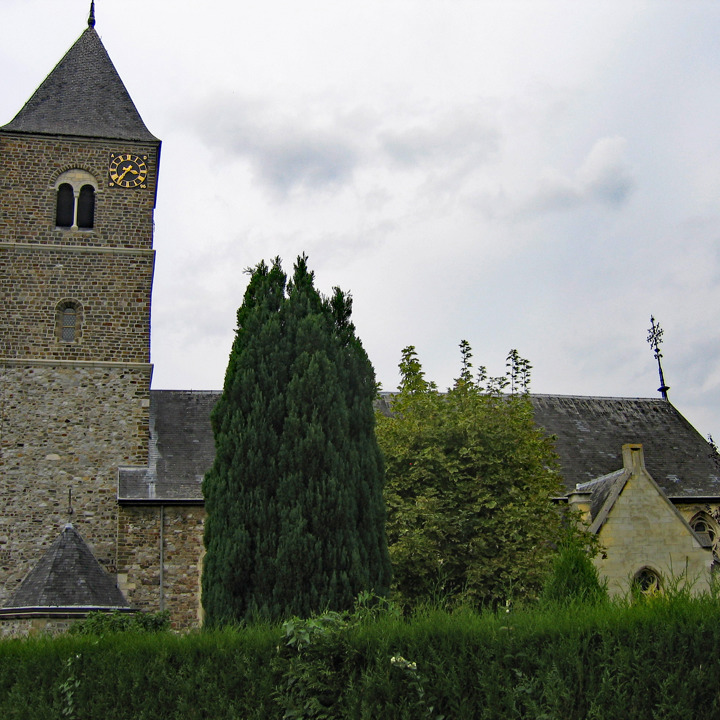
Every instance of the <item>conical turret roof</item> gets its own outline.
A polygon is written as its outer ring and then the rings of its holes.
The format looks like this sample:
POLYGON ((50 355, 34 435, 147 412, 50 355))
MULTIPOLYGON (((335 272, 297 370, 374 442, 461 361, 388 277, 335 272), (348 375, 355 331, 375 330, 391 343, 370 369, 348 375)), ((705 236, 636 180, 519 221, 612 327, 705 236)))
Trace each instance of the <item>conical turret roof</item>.
POLYGON ((127 608, 128 604, 111 577, 100 565, 85 542, 69 523, 37 564, 28 574, 6 603, 4 608, 79 608, 94 609, 127 608))
POLYGON ((78 136, 141 141, 158 141, 146 127, 94 27, 94 16, 92 22, 35 92, 12 121, 0 129, 13 132, 78 136))

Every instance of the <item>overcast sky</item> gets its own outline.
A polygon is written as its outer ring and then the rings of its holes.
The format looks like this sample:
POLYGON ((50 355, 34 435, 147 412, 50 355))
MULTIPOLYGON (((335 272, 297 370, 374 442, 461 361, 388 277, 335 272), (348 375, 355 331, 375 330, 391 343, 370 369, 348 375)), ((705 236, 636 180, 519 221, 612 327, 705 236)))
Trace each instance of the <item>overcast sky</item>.
MULTIPOLYGON (((476 362, 501 375, 511 347, 532 362, 534 393, 657 398, 658 369, 646 339, 652 313, 664 328, 663 363, 671 401, 702 434, 720 436, 720 2, 712 0, 266 0, 261 3, 175 0, 96 0, 96 28, 150 131, 163 140, 156 221, 152 337, 155 388, 220 390, 247 277, 243 269, 279 255, 290 273, 296 255, 307 252, 319 289, 328 294, 336 284, 353 295, 355 325, 385 390, 396 388, 401 348, 415 344, 428 377, 444 388, 459 374, 459 341, 469 340, 476 362)), ((8 123, 84 29, 90 0, 0 0, 1 124, 8 123)))

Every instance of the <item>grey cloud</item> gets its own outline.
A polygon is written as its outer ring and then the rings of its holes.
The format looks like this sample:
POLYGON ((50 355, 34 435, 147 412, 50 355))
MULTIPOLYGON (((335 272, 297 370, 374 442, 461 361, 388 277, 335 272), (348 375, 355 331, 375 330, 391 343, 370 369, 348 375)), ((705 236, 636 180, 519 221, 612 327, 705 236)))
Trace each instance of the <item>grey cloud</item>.
POLYGON ((282 196, 296 189, 314 189, 341 184, 350 180, 360 160, 358 143, 352 129, 344 129, 342 119, 335 119, 324 125, 315 124, 310 120, 316 116, 309 112, 296 115, 283 115, 259 103, 215 99, 211 103, 213 107, 213 121, 202 115, 188 119, 190 124, 206 144, 221 151, 225 157, 243 158, 249 161, 258 179, 282 196))
POLYGON ((634 186, 634 181, 625 157, 626 142, 624 138, 616 137, 609 137, 598 140, 586 158, 577 175, 577 180, 581 195, 604 202, 610 205, 620 205, 626 201, 634 186))
POLYGON ((619 137, 608 137, 597 140, 577 171, 569 176, 549 169, 538 182, 535 190, 522 205, 521 211, 524 215, 568 210, 585 205, 595 203, 618 207, 627 201, 635 185, 631 170, 625 158, 626 141, 619 137))
POLYGON ((441 118, 434 124, 416 125, 400 130, 388 130, 381 132, 379 138, 382 149, 393 161, 403 166, 411 167, 428 162, 459 162, 466 164, 476 165, 487 161, 497 152, 499 144, 499 133, 481 120, 478 115, 464 112, 457 116, 441 118))
POLYGON ((265 137, 263 142, 247 148, 257 173, 269 184, 284 193, 291 191, 294 187, 303 186, 311 188, 341 184, 350 178, 358 162, 358 154, 352 144, 341 139, 324 136, 309 137, 295 134, 295 136, 275 137, 265 137))
POLYGON ((499 150, 499 132, 483 121, 480 111, 467 108, 429 118, 421 124, 402 110, 382 117, 355 110, 346 113, 343 108, 323 107, 321 102, 305 102, 302 108, 296 102, 292 111, 263 103, 216 97, 204 100, 202 108, 213 107, 212 120, 200 112, 187 118, 187 122, 208 146, 215 148, 228 159, 244 159, 250 163, 257 179, 276 193, 286 195, 296 190, 334 188, 351 181, 357 168, 367 163, 391 164, 410 170, 431 165, 443 176, 452 176, 454 181, 491 159, 499 150))

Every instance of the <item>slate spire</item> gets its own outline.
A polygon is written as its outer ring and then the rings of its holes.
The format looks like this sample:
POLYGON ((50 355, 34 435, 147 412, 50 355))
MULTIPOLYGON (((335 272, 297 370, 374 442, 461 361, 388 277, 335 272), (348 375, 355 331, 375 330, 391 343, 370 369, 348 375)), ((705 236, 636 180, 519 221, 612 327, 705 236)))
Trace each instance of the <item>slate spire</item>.
POLYGON ((145 125, 95 29, 94 2, 91 2, 87 28, 39 87, 12 121, 0 129, 2 131, 54 135, 63 135, 139 141, 157 141, 145 125))
POLYGON ((128 604, 112 578, 100 565, 84 541, 69 522, 62 532, 6 603, 5 607, 64 608, 80 607, 97 609, 118 608, 127 608, 128 604))

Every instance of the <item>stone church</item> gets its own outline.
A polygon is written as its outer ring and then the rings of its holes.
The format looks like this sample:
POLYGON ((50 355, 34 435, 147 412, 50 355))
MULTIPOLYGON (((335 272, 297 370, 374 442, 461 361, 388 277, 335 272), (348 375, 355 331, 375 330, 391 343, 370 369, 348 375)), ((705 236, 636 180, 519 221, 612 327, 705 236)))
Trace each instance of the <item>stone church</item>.
MULTIPOLYGON (((92 6, 87 28, 15 117, 0 129, 0 283, 4 300, 0 338, 0 619, 11 632, 27 632, 36 627, 59 627, 93 609, 169 610, 176 628, 194 627, 201 621, 200 582, 204 509, 200 483, 215 454, 208 415, 219 393, 151 390, 150 338, 151 298, 154 262, 153 225, 161 143, 146 127, 97 34, 92 6)), ((669 573, 688 569, 706 587, 718 535, 717 512, 720 501, 720 472, 711 448, 667 400, 544 396, 532 396, 537 423, 555 437, 568 495, 607 549, 600 568, 620 589, 631 576, 650 586, 669 573)))

